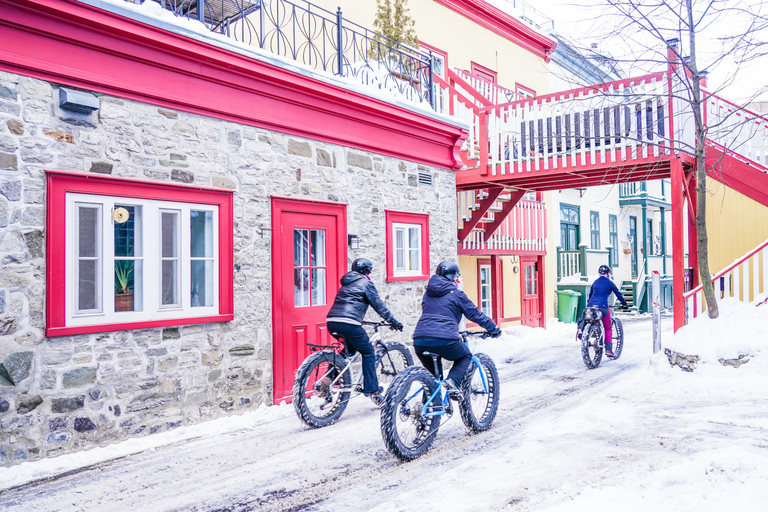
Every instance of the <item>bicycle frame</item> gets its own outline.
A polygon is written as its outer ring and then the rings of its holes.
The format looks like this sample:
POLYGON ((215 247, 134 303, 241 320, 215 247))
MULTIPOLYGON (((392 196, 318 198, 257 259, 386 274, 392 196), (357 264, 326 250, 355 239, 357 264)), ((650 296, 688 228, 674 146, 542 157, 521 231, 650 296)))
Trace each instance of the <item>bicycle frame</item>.
MULTIPOLYGON (((345 360, 346 365, 330 383, 331 387, 335 386, 338 382, 342 375, 348 372, 350 376, 350 383, 348 389, 354 389, 362 382, 363 376, 362 368, 355 372, 351 366, 361 358, 361 354, 358 352, 351 356, 345 356, 341 353, 331 348, 323 348, 321 351, 335 358, 338 356, 345 360)), ((364 325, 374 325, 374 332, 369 338, 374 349, 378 346, 386 347, 382 342, 382 336, 377 330, 382 324, 371 322, 363 322, 364 325)), ((315 348, 324 347, 321 345, 309 345, 310 349, 315 348)), ((334 343, 331 347, 338 345, 334 343)))
MULTIPOLYGON (((421 411, 423 417, 430 417, 448 414, 452 414, 452 408, 450 404, 450 398, 444 387, 445 378, 439 378, 437 364, 435 359, 435 379, 438 384, 437 388, 425 403, 421 411), (438 395, 440 393, 441 401, 440 410, 431 412, 427 410, 431 407, 432 402, 438 395)), ((483 390, 486 395, 489 391, 484 371, 479 371, 483 385, 483 390)), ((460 338, 465 344, 469 335, 474 333, 465 331, 460 333, 460 338)), ((472 360, 476 367, 480 368, 481 364, 479 360, 473 353, 471 356, 472 360)), ((409 401, 419 393, 423 391, 423 387, 405 400, 409 401)), ((485 335, 485 333, 478 333, 475 335, 485 335)))
MULTIPOLYGON (((439 416, 441 415, 452 414, 452 408, 450 405, 450 398, 443 385, 445 379, 436 379, 438 386, 434 393, 429 398, 424 405, 422 409, 422 416, 425 417, 439 416), (441 409, 437 411, 428 411, 434 399, 439 393, 441 397, 441 409)), ((480 374, 483 385, 483 390, 486 395, 489 391, 488 386, 484 372, 481 371, 480 374)), ((481 366, 480 361, 472 354, 472 360, 478 368, 481 366)), ((408 402, 419 393, 423 391, 423 387, 407 399, 408 402)))

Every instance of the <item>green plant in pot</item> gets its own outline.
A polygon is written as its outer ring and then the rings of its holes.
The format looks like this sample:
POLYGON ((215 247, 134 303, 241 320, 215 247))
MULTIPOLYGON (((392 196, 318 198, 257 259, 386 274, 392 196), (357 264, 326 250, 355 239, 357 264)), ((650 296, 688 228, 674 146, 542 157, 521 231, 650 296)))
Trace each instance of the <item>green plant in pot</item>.
POLYGON ((133 285, 134 261, 126 260, 117 260, 115 263, 115 311, 133 311, 133 295, 134 289, 133 285))

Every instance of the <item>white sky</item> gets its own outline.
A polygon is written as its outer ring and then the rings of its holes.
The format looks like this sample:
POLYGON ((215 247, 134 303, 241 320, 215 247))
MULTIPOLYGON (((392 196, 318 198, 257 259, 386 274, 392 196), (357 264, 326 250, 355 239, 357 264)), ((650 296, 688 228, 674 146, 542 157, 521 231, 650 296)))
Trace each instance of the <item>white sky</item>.
MULTIPOLYGON (((539 0, 531 3, 535 4, 535 8, 554 20, 556 30, 587 46, 605 32, 603 21, 596 18, 599 12, 603 12, 608 8, 604 0, 539 0)), ((721 94, 728 99, 739 102, 745 101, 759 93, 759 100, 768 101, 768 57, 764 57, 758 61, 748 66, 744 65, 740 69, 731 62, 726 62, 712 70, 709 76, 709 90, 713 90, 730 82, 729 78, 735 76, 735 80, 724 89, 721 94)), ((730 30, 739 33, 734 16, 726 16, 713 23, 699 38, 699 62, 706 58, 706 52, 719 52, 716 38, 724 36, 730 30)), ((616 57, 626 51, 632 50, 624 37, 620 36, 611 39, 611 51, 616 57)), ((754 2, 740 1, 741 7, 754 2)), ((768 34, 763 34, 761 40, 766 41, 768 34)), ((696 0, 696 4, 708 4, 700 0, 696 0)), ((765 5, 763 15, 768 15, 765 5)))
POLYGON ((764 512, 768 504, 768 405, 768 305, 757 307, 730 299, 721 302, 721 317, 714 322, 703 316, 671 336, 671 318, 665 316, 662 346, 702 358, 693 374, 671 367, 662 351, 653 356, 650 321, 625 321, 625 347, 620 360, 603 362, 598 369, 588 371, 582 362, 574 324, 550 323, 547 330, 520 326, 505 328, 501 338, 476 342, 473 349, 491 356, 500 371, 501 407, 491 430, 469 436, 458 414, 442 424, 432 447, 422 458, 401 464, 387 451, 381 438, 379 411, 364 397, 354 398, 338 423, 318 430, 302 426, 290 405, 261 407, 250 412, 59 457, 0 469, 0 503, 4 512, 55 511, 60 512, 254 510, 468 512, 557 512, 717 512, 721 511, 764 512), (748 353, 752 359, 737 369, 718 364, 719 357, 733 358, 748 353))

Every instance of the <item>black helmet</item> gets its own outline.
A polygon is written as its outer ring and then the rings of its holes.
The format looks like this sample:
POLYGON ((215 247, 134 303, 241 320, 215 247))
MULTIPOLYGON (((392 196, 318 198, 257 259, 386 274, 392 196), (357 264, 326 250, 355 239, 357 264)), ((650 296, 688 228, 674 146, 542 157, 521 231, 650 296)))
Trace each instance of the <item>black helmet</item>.
POLYGON ((601 275, 610 275, 611 273, 611 268, 607 265, 601 265, 598 270, 598 274, 601 275))
POLYGON ((351 271, 357 272, 364 275, 369 275, 373 269, 373 265, 371 261, 365 258, 359 258, 354 260, 351 266, 351 271))
POLYGON ((436 274, 443 277, 447 278, 453 281, 460 275, 460 271, 459 267, 455 262, 449 261, 443 261, 439 263, 436 269, 436 274))

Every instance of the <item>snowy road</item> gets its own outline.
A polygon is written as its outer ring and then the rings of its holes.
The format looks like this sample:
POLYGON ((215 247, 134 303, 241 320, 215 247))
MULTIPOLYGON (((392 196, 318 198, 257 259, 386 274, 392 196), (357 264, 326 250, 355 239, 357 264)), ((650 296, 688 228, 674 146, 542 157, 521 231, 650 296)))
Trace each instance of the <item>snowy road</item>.
MULTIPOLYGON (((455 510, 688 510, 719 510, 739 493, 743 511, 768 509, 768 451, 766 389, 738 394, 739 384, 726 381, 703 389, 699 381, 688 386, 680 371, 670 375, 649 365, 652 344, 649 319, 627 321, 625 350, 619 361, 606 361, 596 370, 585 369, 571 329, 561 325, 549 331, 515 328, 499 340, 479 341, 477 348, 495 359, 502 379, 500 411, 491 431, 469 437, 458 415, 442 425, 433 446, 423 458, 402 464, 387 452, 380 437, 378 409, 361 397, 353 401, 338 424, 314 431, 303 427, 289 406, 263 408, 238 418, 213 422, 193 437, 65 472, 0 491, 0 509, 7 511, 58 511, 191 510, 198 511, 455 510)), ((671 318, 663 319, 666 337, 671 336, 671 318)), ((765 376, 756 375, 754 385, 765 386, 765 376)))

